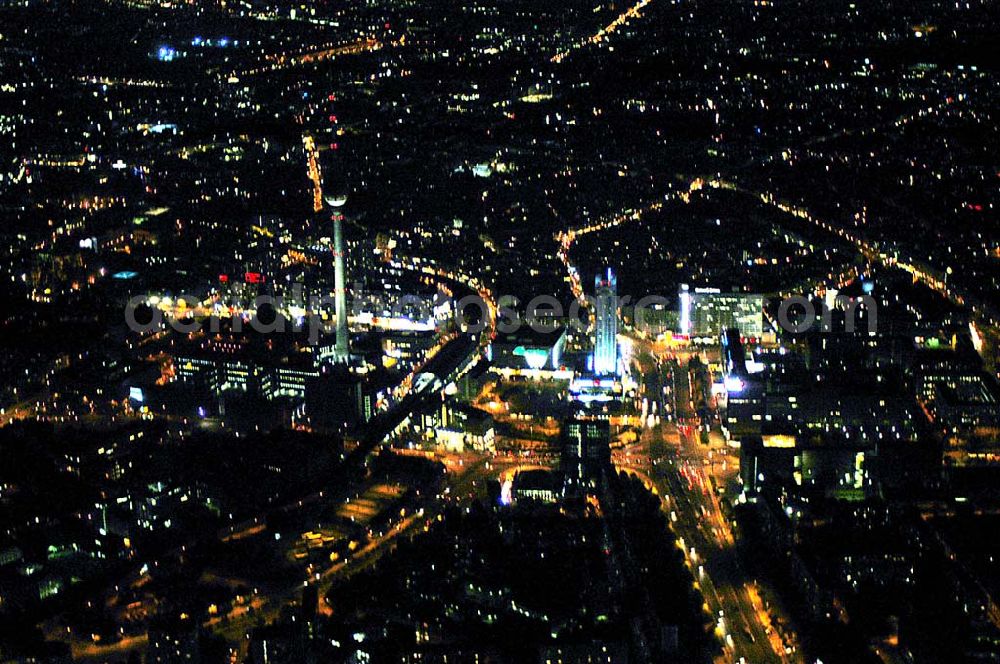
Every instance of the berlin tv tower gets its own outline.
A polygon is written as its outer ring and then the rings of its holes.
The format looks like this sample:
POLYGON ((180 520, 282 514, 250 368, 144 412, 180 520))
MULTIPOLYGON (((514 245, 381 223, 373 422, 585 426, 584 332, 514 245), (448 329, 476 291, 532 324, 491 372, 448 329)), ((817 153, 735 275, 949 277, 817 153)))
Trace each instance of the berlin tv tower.
POLYGON ((350 359, 349 336, 347 319, 345 251, 343 237, 343 208, 347 201, 346 194, 324 196, 322 186, 322 177, 319 162, 318 149, 312 136, 304 135, 303 144, 308 157, 309 167, 309 177, 313 184, 313 208, 317 216, 329 209, 334 226, 335 302, 335 313, 337 322, 334 360, 338 363, 347 363, 350 359))

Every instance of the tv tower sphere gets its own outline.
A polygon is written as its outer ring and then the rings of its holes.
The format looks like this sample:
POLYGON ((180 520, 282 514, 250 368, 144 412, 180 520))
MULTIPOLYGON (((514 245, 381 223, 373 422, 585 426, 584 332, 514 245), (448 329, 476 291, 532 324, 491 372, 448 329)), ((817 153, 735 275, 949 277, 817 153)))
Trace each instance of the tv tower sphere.
POLYGON ((338 208, 342 207, 346 204, 347 200, 347 194, 337 194, 339 195, 327 196, 324 199, 327 205, 333 208, 338 208))

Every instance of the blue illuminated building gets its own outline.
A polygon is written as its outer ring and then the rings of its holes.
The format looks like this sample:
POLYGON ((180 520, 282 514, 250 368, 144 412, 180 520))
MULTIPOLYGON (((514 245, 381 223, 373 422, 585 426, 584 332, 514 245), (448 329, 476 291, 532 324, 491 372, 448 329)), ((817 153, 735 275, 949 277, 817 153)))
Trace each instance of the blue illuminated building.
POLYGON ((618 350, 617 343, 618 321, 617 298, 617 278, 609 267, 604 275, 599 274, 595 280, 596 316, 594 364, 594 373, 599 376, 614 376, 618 374, 618 350))

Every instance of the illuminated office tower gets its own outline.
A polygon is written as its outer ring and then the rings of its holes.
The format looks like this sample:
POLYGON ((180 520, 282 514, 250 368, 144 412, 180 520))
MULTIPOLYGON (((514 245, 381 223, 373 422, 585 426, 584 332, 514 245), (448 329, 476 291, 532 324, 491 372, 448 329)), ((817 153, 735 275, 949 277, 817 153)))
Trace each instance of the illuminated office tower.
POLYGON ((737 328, 742 336, 759 340, 764 331, 763 311, 764 307, 764 298, 761 294, 723 292, 717 288, 700 287, 692 290, 686 284, 682 284, 679 293, 680 313, 680 332, 695 337, 707 337, 718 338, 726 329, 737 328))
POLYGON ((617 333, 618 328, 617 291, 617 279, 609 267, 604 275, 599 274, 595 280, 596 316, 594 364, 594 371, 596 375, 603 376, 617 375, 618 371, 617 333))

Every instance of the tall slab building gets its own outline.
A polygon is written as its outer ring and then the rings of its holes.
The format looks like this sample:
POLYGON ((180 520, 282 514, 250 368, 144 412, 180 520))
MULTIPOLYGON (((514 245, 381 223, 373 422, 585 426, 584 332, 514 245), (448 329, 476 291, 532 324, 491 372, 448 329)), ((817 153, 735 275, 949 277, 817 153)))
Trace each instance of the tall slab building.
POLYGON ((617 278, 609 267, 605 273, 597 275, 595 280, 596 314, 594 362, 594 373, 599 376, 612 376, 618 374, 618 348, 617 343, 618 321, 617 294, 617 278))

